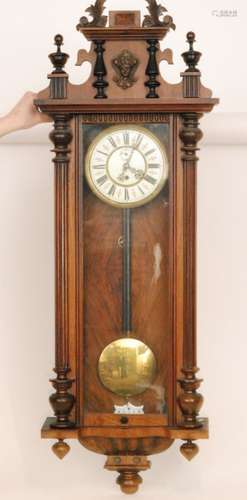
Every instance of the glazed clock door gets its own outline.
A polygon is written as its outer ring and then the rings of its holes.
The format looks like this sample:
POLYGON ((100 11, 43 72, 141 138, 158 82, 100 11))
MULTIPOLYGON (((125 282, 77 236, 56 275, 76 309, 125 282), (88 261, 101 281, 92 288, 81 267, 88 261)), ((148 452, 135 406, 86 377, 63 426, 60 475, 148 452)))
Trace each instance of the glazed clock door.
POLYGON ((173 175, 172 152, 172 134, 169 116, 164 116, 161 123, 111 124, 89 124, 80 119, 79 132, 80 149, 79 164, 79 188, 81 193, 79 207, 79 219, 81 239, 79 260, 83 277, 83 313, 81 337, 81 347, 84 362, 80 369, 80 420, 83 425, 117 425, 126 423, 136 425, 165 425, 173 421, 173 402, 174 372, 172 351, 171 300, 171 259, 172 253, 170 231, 172 213, 170 199, 171 183, 173 175))
POLYGON ((165 148, 155 135, 143 127, 126 125, 124 126, 115 126, 106 128, 103 132, 96 136, 90 147, 86 157, 86 174, 87 180, 93 192, 102 200, 115 206, 120 208, 141 206, 153 199, 161 190, 168 177, 168 162, 165 148))

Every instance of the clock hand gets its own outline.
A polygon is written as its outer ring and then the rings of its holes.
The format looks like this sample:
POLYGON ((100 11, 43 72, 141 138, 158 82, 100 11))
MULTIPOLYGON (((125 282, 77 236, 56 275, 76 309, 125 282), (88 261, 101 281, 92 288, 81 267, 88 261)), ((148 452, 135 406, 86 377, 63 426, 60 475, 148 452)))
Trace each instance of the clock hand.
POLYGON ((127 208, 123 208, 123 238, 124 242, 123 251, 123 309, 122 313, 123 317, 123 331, 128 337, 132 330, 132 318, 131 295, 131 209, 127 208))
POLYGON ((134 173, 137 178, 140 178, 144 176, 144 171, 142 169, 138 169, 128 166, 130 167, 128 167, 131 172, 134 173))
POLYGON ((129 164, 131 160, 134 153, 135 149, 133 146, 129 157, 127 161, 128 165, 129 164))

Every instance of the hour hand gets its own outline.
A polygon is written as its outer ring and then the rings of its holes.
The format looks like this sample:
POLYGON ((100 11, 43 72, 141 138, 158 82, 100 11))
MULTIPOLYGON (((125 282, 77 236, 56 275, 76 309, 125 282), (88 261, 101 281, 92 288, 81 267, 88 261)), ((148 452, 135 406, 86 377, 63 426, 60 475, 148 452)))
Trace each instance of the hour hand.
POLYGON ((141 179, 144 175, 144 173, 142 169, 137 169, 129 166, 128 169, 129 167, 130 172, 132 172, 135 176, 137 179, 141 179))

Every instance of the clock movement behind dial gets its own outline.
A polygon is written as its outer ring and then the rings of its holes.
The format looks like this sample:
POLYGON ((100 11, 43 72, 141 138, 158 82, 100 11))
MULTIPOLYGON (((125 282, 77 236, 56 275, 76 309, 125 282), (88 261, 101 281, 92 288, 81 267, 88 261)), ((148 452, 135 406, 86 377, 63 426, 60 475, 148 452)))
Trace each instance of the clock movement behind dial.
POLYGON ((92 18, 82 17, 76 29, 92 42, 89 52, 82 49, 78 51, 77 66, 88 60, 92 66, 91 76, 83 85, 72 85, 64 68, 68 55, 62 51, 63 38, 60 34, 55 37, 56 51, 49 56, 54 68, 48 76, 50 83, 48 88, 40 92, 35 105, 53 118, 54 128, 50 135, 54 148, 55 181, 56 291, 56 376, 52 381, 55 392, 49 397, 55 416, 47 419, 42 429, 42 438, 57 440, 51 449, 61 459, 70 451, 65 439, 76 439, 87 449, 107 456, 106 469, 119 472, 117 482, 125 493, 134 493, 142 481, 139 473, 151 467, 147 456, 167 450, 177 438, 182 440, 181 452, 189 461, 199 452, 195 440, 208 438, 208 421, 198 416, 204 399, 198 391, 201 381, 197 378, 196 339, 196 189, 197 142, 203 137, 198 122, 204 112, 210 112, 218 101, 201 83, 201 74, 197 67, 201 54, 194 50, 195 34, 188 32, 189 50, 182 54, 187 67, 180 83, 171 85, 160 76, 159 65, 163 59, 172 65, 171 49, 160 50, 159 43, 175 25, 170 15, 162 16, 165 9, 155 1, 147 1, 148 13, 140 26, 140 13, 136 11, 115 11, 109 13, 109 27, 104 12, 104 1, 98 1, 87 10, 92 18))

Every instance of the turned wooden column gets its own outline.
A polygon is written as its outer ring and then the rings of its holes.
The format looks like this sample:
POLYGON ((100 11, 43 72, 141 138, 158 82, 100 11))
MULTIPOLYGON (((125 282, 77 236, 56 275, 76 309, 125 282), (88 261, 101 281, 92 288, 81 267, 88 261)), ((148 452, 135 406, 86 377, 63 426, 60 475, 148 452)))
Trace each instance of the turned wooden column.
POLYGON ((158 44, 158 40, 152 39, 151 40, 147 40, 148 46, 149 57, 148 64, 146 70, 146 75, 150 78, 145 82, 145 86, 148 87, 149 91, 147 95, 146 94, 146 98, 150 99, 153 98, 159 98, 159 96, 156 91, 157 87, 159 87, 161 83, 157 80, 157 76, 159 76, 159 69, 157 61, 156 56, 157 51, 159 50, 157 46, 158 44))
POLYGON ((196 428, 201 427, 201 423, 197 418, 203 402, 203 397, 197 391, 202 381, 196 378, 197 369, 196 346, 196 202, 197 158, 196 154, 198 149, 197 144, 202 137, 202 133, 198 126, 198 120, 201 115, 194 113, 184 113, 182 116, 182 127, 180 131, 180 137, 182 141, 183 181, 183 220, 184 242, 183 250, 184 258, 184 330, 183 353, 183 366, 182 370, 183 376, 179 381, 182 390, 179 396, 179 404, 183 417, 182 426, 188 428, 196 428))
POLYGON ((68 428, 75 425, 68 419, 74 404, 74 397, 69 391, 74 381, 67 377, 70 370, 69 363, 68 330, 68 299, 67 294, 68 268, 68 264, 67 260, 68 256, 68 191, 68 187, 69 149, 69 145, 72 139, 72 134, 69 123, 70 116, 63 113, 57 113, 53 115, 54 123, 54 129, 50 134, 50 138, 54 145, 55 158, 53 160, 55 167, 55 261, 56 265, 55 270, 55 324, 56 346, 56 362, 54 371, 57 375, 56 379, 50 381, 57 392, 50 396, 50 402, 57 419, 53 427, 58 428, 68 428))
POLYGON ((107 74, 107 73, 104 61, 104 55, 105 49, 104 47, 105 41, 101 40, 94 40, 95 49, 94 49, 96 53, 96 59, 94 69, 94 75, 96 79, 93 85, 97 90, 97 94, 95 95, 95 99, 104 99, 108 97, 105 93, 105 89, 108 85, 108 83, 104 78, 107 74))

